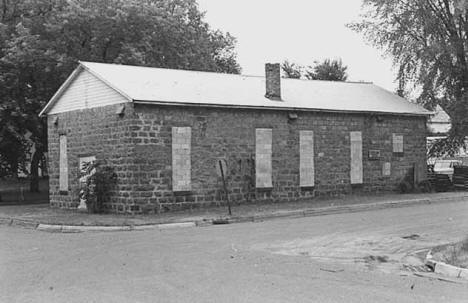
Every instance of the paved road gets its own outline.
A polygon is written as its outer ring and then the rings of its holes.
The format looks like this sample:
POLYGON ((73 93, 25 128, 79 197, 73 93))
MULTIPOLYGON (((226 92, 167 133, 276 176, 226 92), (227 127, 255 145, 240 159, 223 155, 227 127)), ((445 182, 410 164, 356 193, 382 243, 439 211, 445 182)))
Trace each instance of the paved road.
POLYGON ((214 226, 174 230, 68 234, 55 234, 4 226, 0 227, 0 302, 468 302, 468 284, 451 283, 415 276, 409 271, 403 270, 403 264, 419 265, 413 253, 434 245, 461 240, 468 232, 468 202, 448 202, 439 204, 297 219, 281 219, 265 222, 214 226), (401 237, 413 235, 413 240, 401 237))

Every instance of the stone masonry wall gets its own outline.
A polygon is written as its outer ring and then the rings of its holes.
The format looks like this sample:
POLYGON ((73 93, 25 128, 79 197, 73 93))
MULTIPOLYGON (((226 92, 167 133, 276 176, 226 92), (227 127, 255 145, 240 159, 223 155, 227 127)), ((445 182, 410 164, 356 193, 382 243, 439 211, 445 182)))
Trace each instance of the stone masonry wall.
POLYGON ((137 128, 134 132, 135 158, 141 190, 134 192, 136 207, 139 211, 162 211, 224 203, 222 181, 216 171, 216 162, 223 157, 228 163, 228 184, 231 200, 240 203, 251 203, 255 201, 284 201, 308 199, 316 195, 332 195, 356 192, 375 192, 394 191, 416 161, 425 170, 425 117, 375 116, 360 114, 298 112, 298 119, 290 120, 286 111, 261 110, 166 107, 146 105, 135 105, 137 128), (173 126, 191 127, 191 163, 192 167, 191 182, 191 192, 173 193, 171 182, 171 130, 173 126), (273 187, 267 190, 255 188, 255 128, 269 128, 273 129, 272 150, 272 175, 273 187), (314 130, 315 162, 315 187, 302 189, 299 185, 299 130, 314 130), (350 182, 350 131, 362 131, 363 144, 363 185, 351 187, 350 182), (392 133, 404 135, 404 155, 395 155, 392 151, 392 133), (391 176, 383 176, 382 168, 384 162, 391 162, 391 176), (369 160, 369 150, 380 150, 380 159, 369 160))
POLYGON ((78 203, 78 157, 92 155, 114 168, 118 176, 118 184, 108 208, 115 212, 140 212, 149 213, 221 204, 225 203, 222 182, 216 171, 216 164, 219 159, 227 159, 227 177, 230 200, 236 203, 252 203, 256 201, 287 201, 308 199, 313 203, 312 197, 319 195, 334 195, 361 192, 379 192, 394 191, 415 161, 425 168, 425 117, 375 116, 360 114, 306 112, 297 112, 297 119, 289 119, 287 111, 260 110, 144 105, 128 103, 122 118, 115 113, 117 105, 58 114, 58 125, 53 125, 53 117, 49 117, 50 198, 52 206, 65 207, 76 207, 78 203), (191 128, 191 191, 172 192, 172 130, 174 126, 191 128), (255 189, 255 128, 272 128, 272 189, 255 189), (299 130, 310 130, 314 131, 315 187, 299 187, 299 130), (363 186, 350 186, 350 131, 362 131, 363 167, 363 186), (58 191, 58 140, 61 133, 67 133, 68 143, 69 189, 67 195, 58 191), (392 153, 392 133, 404 135, 404 154, 392 153), (383 176, 382 167, 384 162, 391 162, 391 176, 383 176), (369 150, 380 150, 380 158, 372 160, 368 157, 369 150))
POLYGON ((48 130, 49 180, 50 184, 49 188, 50 202, 53 207, 74 208, 79 205, 79 157, 95 156, 97 160, 114 168, 118 176, 118 184, 112 196, 112 203, 108 205, 116 212, 130 211, 132 200, 129 193, 133 177, 131 173, 134 167, 132 154, 133 148, 131 137, 131 133, 134 129, 134 122, 133 107, 131 103, 126 103, 125 114, 121 117, 115 113, 121 105, 115 105, 56 114, 48 117, 48 130), (67 135, 67 145, 69 190, 65 192, 59 192, 59 135, 67 135), (53 123, 57 116, 57 124, 53 123))

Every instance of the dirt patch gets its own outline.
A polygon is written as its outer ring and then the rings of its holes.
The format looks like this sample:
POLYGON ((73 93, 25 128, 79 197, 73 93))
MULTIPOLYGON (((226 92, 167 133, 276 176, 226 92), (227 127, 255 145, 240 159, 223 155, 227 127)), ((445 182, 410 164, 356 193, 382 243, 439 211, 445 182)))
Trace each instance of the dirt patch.
POLYGON ((376 270, 378 269, 384 272, 388 273, 393 272, 397 272, 400 270, 400 266, 398 261, 390 258, 389 256, 383 255, 368 255, 361 259, 362 260, 357 259, 356 262, 363 264, 367 269, 372 270, 376 270))
POLYGON ((457 243, 445 245, 437 247, 432 250, 432 256, 434 260, 443 262, 452 265, 463 268, 468 268, 468 237, 462 241, 457 243))
POLYGON ((420 238, 420 235, 416 234, 411 234, 413 235, 404 236, 401 238, 411 240, 415 240, 420 238))
POLYGON ((387 256, 380 256, 368 255, 370 256, 366 256, 364 259, 365 262, 370 262, 387 263, 389 261, 389 257, 387 256))

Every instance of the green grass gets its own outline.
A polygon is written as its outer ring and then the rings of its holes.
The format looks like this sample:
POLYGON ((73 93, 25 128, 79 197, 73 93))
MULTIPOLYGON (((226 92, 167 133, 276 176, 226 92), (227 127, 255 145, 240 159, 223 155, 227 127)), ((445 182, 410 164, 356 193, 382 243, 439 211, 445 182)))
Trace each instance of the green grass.
POLYGON ((453 244, 445 245, 437 248, 433 250, 433 258, 438 261, 439 261, 459 267, 468 268, 468 237, 460 242, 453 244))
POLYGON ((32 193, 28 191, 20 192, 16 191, 12 192, 0 192, 1 198, 0 205, 5 204, 17 203, 18 204, 24 204, 35 203, 33 204, 42 203, 49 203, 49 195, 47 191, 43 191, 38 193, 32 193))
POLYGON ((42 203, 49 203, 49 198, 48 191, 49 193, 48 178, 41 178, 39 181, 39 185, 40 193, 33 193, 29 192, 29 180, 24 178, 17 178, 13 179, 0 179, 0 205, 11 204, 19 204, 42 203))

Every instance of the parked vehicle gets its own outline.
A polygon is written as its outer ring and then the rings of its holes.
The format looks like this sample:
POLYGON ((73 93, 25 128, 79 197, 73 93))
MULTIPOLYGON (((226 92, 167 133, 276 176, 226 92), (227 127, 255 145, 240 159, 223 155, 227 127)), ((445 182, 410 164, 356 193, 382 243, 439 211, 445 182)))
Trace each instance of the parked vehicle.
POLYGON ((435 174, 439 174, 448 175, 450 181, 453 181, 454 167, 454 166, 463 164, 462 163, 462 161, 458 160, 436 160, 434 164, 434 166, 433 170, 435 174))

